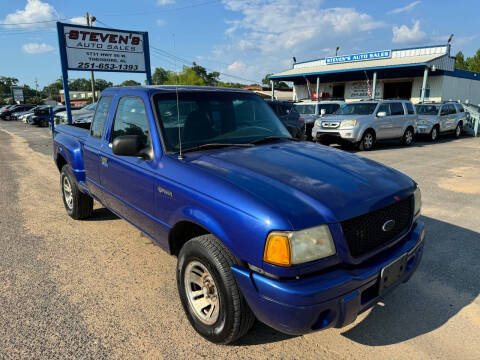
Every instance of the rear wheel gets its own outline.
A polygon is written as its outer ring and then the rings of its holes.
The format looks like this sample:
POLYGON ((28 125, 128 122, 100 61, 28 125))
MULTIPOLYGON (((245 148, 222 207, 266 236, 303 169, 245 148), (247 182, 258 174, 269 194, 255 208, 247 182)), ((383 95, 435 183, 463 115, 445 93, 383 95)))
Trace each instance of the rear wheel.
POLYGON ((93 213, 93 198, 79 191, 73 174, 68 165, 64 165, 61 171, 60 182, 63 200, 65 208, 69 216, 76 220, 87 218, 93 213))
POLYGON ((182 305, 189 321, 193 327, 201 336, 214 343, 227 344, 237 340, 248 332, 254 322, 255 318, 242 295, 237 285, 230 268, 233 265, 239 262, 230 252, 215 236, 208 234, 191 239, 183 246, 178 257, 177 272, 177 286, 182 305))
POLYGON ((412 144, 413 142, 414 134, 413 129, 409 127, 410 128, 407 128, 402 138, 402 144, 406 146, 408 146, 412 144))
POLYGON ((438 138, 439 133, 438 126, 434 126, 431 131, 429 135, 429 139, 433 142, 435 142, 438 138))
POLYGON ((363 151, 369 151, 373 149, 375 145, 375 135, 372 130, 367 130, 363 135, 361 141, 359 145, 359 149, 363 151))

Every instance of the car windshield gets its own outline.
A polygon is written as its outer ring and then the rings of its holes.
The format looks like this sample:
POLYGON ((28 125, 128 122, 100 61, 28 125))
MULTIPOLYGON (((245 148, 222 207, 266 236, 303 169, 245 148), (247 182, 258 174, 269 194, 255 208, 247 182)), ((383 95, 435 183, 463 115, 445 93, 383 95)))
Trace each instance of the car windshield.
POLYGON ((91 104, 90 104, 84 107, 83 109, 88 110, 95 110, 97 102, 96 104, 96 102, 91 104))
POLYGON ((373 113, 377 105, 376 103, 351 103, 349 104, 344 104, 339 108, 335 114, 340 115, 368 115, 373 113))
POLYGON ((154 96, 154 100, 165 145, 168 152, 178 152, 180 148, 179 139, 180 136, 182 149, 186 150, 207 144, 244 144, 266 138, 291 138, 290 134, 268 105, 258 95, 238 92, 221 92, 217 91, 193 92, 183 91, 178 93, 178 105, 176 93, 158 93, 154 96))
POLYGON ((439 111, 439 106, 437 105, 416 105, 417 114, 422 115, 437 115, 439 111))
POLYGON ((311 115, 315 114, 315 104, 295 104, 294 107, 299 114, 304 115, 311 115))
POLYGON ((332 104, 321 104, 320 102, 319 107, 319 112, 323 109, 325 109, 325 113, 328 114, 332 114, 339 109, 340 105, 338 104, 330 103, 332 104))

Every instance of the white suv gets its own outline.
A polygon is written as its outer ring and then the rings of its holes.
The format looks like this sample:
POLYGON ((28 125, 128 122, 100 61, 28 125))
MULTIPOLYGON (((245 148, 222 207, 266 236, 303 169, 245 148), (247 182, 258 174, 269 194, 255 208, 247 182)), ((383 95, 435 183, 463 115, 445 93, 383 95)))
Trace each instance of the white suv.
POLYGON ((362 150, 372 150, 377 140, 392 139, 399 139, 404 144, 408 146, 413 142, 417 127, 417 115, 413 104, 407 100, 372 100, 370 101, 359 101, 344 104, 336 113, 323 119, 316 120, 312 132, 313 139, 323 144, 337 143, 340 144, 348 143, 357 145, 362 150))
POLYGON ((418 114, 418 120, 417 122, 419 135, 427 135, 431 141, 436 141, 440 134, 451 132, 456 137, 460 137, 463 131, 463 126, 466 122, 466 114, 462 105, 454 102, 446 102, 442 104, 438 103, 422 103, 416 105, 416 110, 418 114))

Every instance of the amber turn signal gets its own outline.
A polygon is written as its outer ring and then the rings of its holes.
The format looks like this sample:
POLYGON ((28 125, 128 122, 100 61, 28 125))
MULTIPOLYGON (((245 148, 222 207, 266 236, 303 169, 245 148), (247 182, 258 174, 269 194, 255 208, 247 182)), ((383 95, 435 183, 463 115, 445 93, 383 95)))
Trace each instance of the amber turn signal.
POLYGON ((286 267, 291 266, 291 255, 289 239, 288 234, 284 233, 277 232, 273 232, 268 235, 265 247, 264 256, 264 261, 271 264, 286 267))

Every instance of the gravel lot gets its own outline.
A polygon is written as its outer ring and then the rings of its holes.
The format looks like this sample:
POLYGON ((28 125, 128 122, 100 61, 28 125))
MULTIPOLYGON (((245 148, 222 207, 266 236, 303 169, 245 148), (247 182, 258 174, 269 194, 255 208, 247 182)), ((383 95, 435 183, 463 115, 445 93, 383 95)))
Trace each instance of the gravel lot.
POLYGON ((93 218, 86 221, 74 221, 66 215, 60 195, 58 172, 51 158, 51 139, 49 131, 20 123, 0 121, 0 359, 137 358, 172 359, 230 358, 255 359, 480 359, 480 138, 443 139, 437 144, 418 142, 409 148, 388 144, 373 152, 358 154, 384 163, 406 173, 418 182, 423 192, 423 215, 427 236, 423 261, 411 281, 401 286, 382 303, 365 313, 353 324, 343 329, 333 329, 298 337, 284 335, 259 323, 240 343, 228 346, 215 346, 205 341, 194 332, 183 314, 175 285, 175 258, 166 254, 129 224, 97 205, 93 218))

